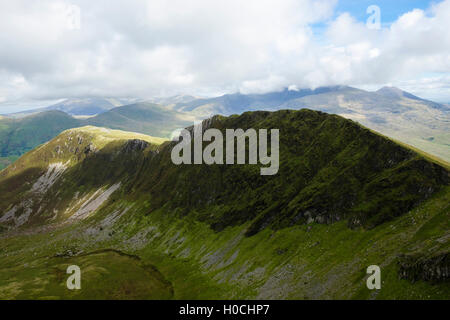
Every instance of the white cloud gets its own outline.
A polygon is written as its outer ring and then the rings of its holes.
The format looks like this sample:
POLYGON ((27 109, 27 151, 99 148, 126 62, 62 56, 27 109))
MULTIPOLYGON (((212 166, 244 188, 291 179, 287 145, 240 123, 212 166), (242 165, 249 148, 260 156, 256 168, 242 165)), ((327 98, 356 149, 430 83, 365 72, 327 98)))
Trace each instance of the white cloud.
MULTIPOLYGON (((143 0, 122 1, 100 0, 93 1, 43 0, 39 1, 18 0, 0 2, 0 95, 6 101, 44 100, 78 96, 138 96, 167 95, 179 93, 199 94, 236 91, 249 92, 264 92, 292 85, 299 87, 313 87, 338 84, 369 85, 411 80, 430 72, 450 73, 450 0, 438 3, 427 11, 415 10, 404 14, 388 28, 372 30, 345 13, 332 20, 336 0, 276 0, 222 1, 143 0), (312 24, 326 22, 325 40, 319 42, 314 36, 312 24), (74 8, 80 8, 80 17, 74 17, 74 8)), ((448 81, 449 77, 442 77, 442 81, 448 81)))
MULTIPOLYGON (((332 79, 340 80, 349 84, 364 86, 379 84, 393 83, 399 85, 413 81, 417 84, 426 82, 426 78, 421 79, 425 73, 439 73, 447 76, 438 77, 439 81, 443 81, 442 88, 449 88, 450 58, 450 34, 446 30, 450 30, 450 1, 447 0, 433 6, 427 11, 416 9, 403 15, 389 27, 381 30, 367 30, 361 22, 355 21, 349 14, 343 14, 330 24, 327 35, 331 48, 323 60, 333 69, 337 66, 345 67, 341 77, 332 77, 332 79)), ((439 95, 429 93, 426 86, 415 88, 416 93, 426 96, 439 96, 441 100, 450 100, 450 92, 443 89, 439 95)))

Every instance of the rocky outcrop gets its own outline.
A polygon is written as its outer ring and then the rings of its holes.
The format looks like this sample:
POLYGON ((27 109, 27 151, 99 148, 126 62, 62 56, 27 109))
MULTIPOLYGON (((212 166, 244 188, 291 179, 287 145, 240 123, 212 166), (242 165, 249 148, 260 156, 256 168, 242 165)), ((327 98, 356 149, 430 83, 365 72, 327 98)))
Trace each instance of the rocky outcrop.
POLYGON ((444 253, 438 254, 431 257, 426 257, 422 255, 401 255, 398 260, 399 269, 399 277, 414 282, 418 281, 441 282, 448 282, 450 279, 450 255, 448 251, 444 253))
POLYGON ((123 152, 128 153, 139 152, 145 150, 149 145, 149 143, 145 141, 137 139, 132 139, 134 140, 128 140, 124 146, 123 148, 123 152))

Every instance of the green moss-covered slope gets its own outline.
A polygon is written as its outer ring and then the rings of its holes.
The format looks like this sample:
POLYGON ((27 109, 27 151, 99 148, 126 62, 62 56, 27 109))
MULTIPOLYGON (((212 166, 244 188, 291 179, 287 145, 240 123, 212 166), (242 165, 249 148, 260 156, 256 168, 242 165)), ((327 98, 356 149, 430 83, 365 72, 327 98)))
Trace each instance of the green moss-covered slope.
POLYGON ((331 223, 346 219, 351 227, 363 226, 370 228, 409 211, 416 205, 449 183, 449 175, 446 169, 425 159, 416 153, 372 132, 349 120, 319 112, 304 110, 299 112, 291 111, 245 113, 240 117, 215 118, 210 126, 221 129, 230 128, 280 129, 280 170, 275 176, 262 176, 258 173, 261 165, 227 166, 215 165, 211 166, 173 165, 170 159, 170 148, 163 149, 158 158, 158 165, 148 161, 139 176, 139 186, 148 193, 149 200, 154 208, 166 206, 183 211, 196 211, 198 219, 208 222, 217 232, 228 226, 254 221, 247 232, 250 236, 269 225, 273 228, 282 228, 307 222, 331 223))
POLYGON ((15 161, 19 157, 25 153, 33 149, 37 146, 53 138, 64 130, 79 126, 80 122, 76 119, 63 112, 57 111, 47 111, 20 119, 0 118, 0 169, 4 168, 15 161))
POLYGON ((297 111, 253 112, 231 117, 216 117, 204 123, 217 129, 234 128, 280 128, 280 170, 276 176, 260 176, 260 165, 174 165, 169 157, 174 143, 89 127, 67 131, 43 146, 27 154, 0 174, 0 267, 3 271, 0 280, 0 298, 161 298, 190 299, 239 298, 300 299, 336 298, 349 299, 411 299, 450 298, 449 276, 448 272, 450 193, 448 170, 414 152, 341 117, 308 110, 297 111), (79 264, 81 268, 102 271, 89 273, 79 294, 67 292, 62 272, 67 264, 79 264), (371 291, 366 288, 366 268, 374 263, 382 269, 382 290, 371 291), (138 279, 149 271, 148 283, 138 279), (108 285, 105 276, 118 284, 108 285))

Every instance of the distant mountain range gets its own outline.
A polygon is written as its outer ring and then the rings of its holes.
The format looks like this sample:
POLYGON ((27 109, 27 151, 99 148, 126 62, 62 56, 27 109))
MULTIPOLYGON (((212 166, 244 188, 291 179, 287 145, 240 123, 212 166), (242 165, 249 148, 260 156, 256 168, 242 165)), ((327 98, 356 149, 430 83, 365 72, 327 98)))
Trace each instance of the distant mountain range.
POLYGON ((19 118, 42 112, 55 110, 62 111, 73 116, 93 116, 124 105, 128 105, 142 100, 143 99, 131 98, 123 98, 119 99, 115 98, 81 98, 77 99, 68 99, 45 108, 41 108, 9 114, 8 117, 19 118))
POLYGON ((280 92, 274 92, 263 94, 248 94, 248 95, 239 93, 231 94, 227 94, 219 97, 211 98, 203 98, 192 100, 188 102, 182 102, 178 103, 173 107, 177 110, 187 112, 191 112, 198 116, 207 117, 216 114, 230 115, 231 114, 239 114, 246 111, 277 109, 286 102, 307 96, 323 94, 324 93, 340 91, 345 87, 338 86, 334 87, 324 87, 313 90, 309 89, 295 90, 290 90, 286 89, 280 92))
POLYGON ((144 102, 131 103, 139 99, 70 99, 46 108, 10 115, 0 120, 0 168, 10 163, 23 153, 48 140, 65 129, 87 125, 93 125, 141 133, 168 138, 175 129, 191 125, 195 119, 204 119, 217 114, 225 115, 240 114, 247 111, 262 110, 301 109, 306 108, 339 115, 358 122, 375 131, 424 151, 450 163, 450 107, 445 104, 440 104, 420 98, 397 88, 385 87, 375 92, 371 92, 346 86, 335 86, 314 89, 288 90, 263 94, 229 94, 213 98, 201 98, 183 95, 165 98, 154 98, 144 102))
POLYGON ((174 110, 170 110, 161 105, 148 102, 141 102, 134 104, 115 108, 91 118, 82 121, 84 125, 90 125, 122 130, 137 132, 159 137, 169 138, 172 132, 177 129, 183 128, 190 125, 194 122, 194 117, 189 114, 174 110))
POLYGON ((24 117, 12 118, 4 118, 0 119, 0 169, 14 162, 17 158, 41 144, 48 141, 63 131, 67 129, 90 125, 143 133, 159 137, 169 138, 173 130, 186 127, 192 124, 194 120, 192 116, 173 110, 169 110, 159 105, 146 102, 142 102, 122 107, 117 107, 92 117, 81 119, 76 118, 62 111, 52 110, 35 113, 24 117))
POLYGON ((307 89, 295 91, 286 89, 280 92, 253 95, 231 94, 209 99, 198 99, 185 103, 179 103, 174 106, 175 110, 189 112, 199 117, 205 118, 217 114, 229 115, 236 114, 251 110, 266 110, 271 111, 283 109, 299 109, 306 108, 339 115, 358 122, 369 128, 395 139, 432 154, 450 162, 450 106, 437 103, 420 98, 397 88, 385 87, 375 92, 372 92, 345 86, 319 88, 314 90, 307 89))

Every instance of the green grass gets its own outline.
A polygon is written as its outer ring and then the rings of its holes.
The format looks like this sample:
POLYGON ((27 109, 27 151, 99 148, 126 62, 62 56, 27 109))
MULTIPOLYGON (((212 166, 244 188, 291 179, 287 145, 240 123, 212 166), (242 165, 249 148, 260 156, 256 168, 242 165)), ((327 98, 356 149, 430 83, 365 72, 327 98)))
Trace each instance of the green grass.
POLYGON ((66 129, 79 126, 79 121, 62 112, 56 111, 45 112, 20 119, 12 119, 6 118, 0 119, 0 157, 9 157, 13 156, 18 157, 39 145, 50 140, 66 129))
POLYGON ((0 290, 6 298, 96 298, 255 299, 450 299, 448 280, 430 281, 399 279, 399 263, 404 255, 426 261, 449 250, 450 189, 447 170, 411 151, 350 121, 318 112, 304 111, 257 112, 214 120, 213 125, 220 129, 237 127, 280 128, 280 174, 272 177, 259 176, 259 166, 174 166, 170 160, 171 143, 151 140, 144 148, 129 142, 136 136, 91 127, 70 130, 18 160, 14 169, 8 168, 0 173, 0 211, 5 212, 26 199, 33 200, 33 213, 28 224, 16 230, 0 230, 0 270, 0 290), (75 202, 121 181, 121 187, 87 219, 73 224, 63 224, 81 206, 75 202), (54 162, 68 163, 63 177, 41 196, 28 192, 33 182, 54 162), (81 292, 66 292, 62 271, 70 263, 78 264, 88 270, 81 292), (366 268, 374 263, 382 269, 382 290, 373 292, 366 288, 366 268), (54 257, 70 250, 76 254, 72 257, 54 257), (90 282, 96 285, 97 291, 89 291, 90 282), (154 296, 148 294, 149 288, 156 288, 154 296), (116 278, 117 284, 108 284, 116 278))
MULTIPOLYGON (((145 216, 139 213, 141 206, 133 204, 137 211, 124 216, 109 232, 114 231, 114 235, 102 241, 94 241, 96 236, 101 237, 102 231, 91 239, 82 235, 87 226, 98 224, 113 208, 105 209, 90 221, 55 232, 3 239, 0 246, 2 277, 0 288, 4 298, 59 298, 118 299, 137 298, 141 299, 168 298, 183 299, 257 298, 313 299, 322 298, 347 299, 450 299, 450 287, 447 283, 434 284, 421 281, 415 282, 398 279, 396 259, 399 254, 407 253, 412 249, 426 251, 428 246, 443 246, 438 240, 448 229, 438 230, 434 226, 448 224, 450 212, 450 193, 448 189, 434 196, 432 201, 393 221, 371 230, 351 230, 343 223, 328 225, 311 224, 278 230, 267 229, 250 238, 243 236, 246 226, 230 227, 219 233, 214 232, 205 223, 200 223, 191 217, 177 218, 161 210, 145 216), (63 272, 69 264, 78 264, 82 270, 82 290, 78 292, 69 291, 64 286, 67 275, 63 272), (382 272, 382 290, 370 292, 365 285, 365 269, 372 264, 380 265, 382 272), (128 240, 144 230, 150 230, 140 244, 128 240), (83 250, 78 256, 57 258, 56 254, 65 252, 70 248, 74 253, 83 250), (96 251, 102 248, 114 248, 126 252, 129 256, 112 251, 96 251), (154 266, 146 269, 146 265, 154 266)), ((114 207, 125 207, 132 204, 115 203, 114 207)))
POLYGON ((20 157, 18 156, 10 156, 6 157, 0 157, 0 170, 1 170, 5 168, 14 162, 20 157))
POLYGON ((144 264, 136 258, 118 253, 114 251, 101 251, 88 254, 84 254, 74 257, 38 257, 32 261, 16 267, 9 267, 3 268, 1 277, 2 289, 0 295, 0 299, 138 299, 170 299, 173 294, 171 285, 153 266, 144 264), (67 290, 66 281, 69 276, 66 272, 69 265, 78 265, 81 270, 81 290, 67 290))

